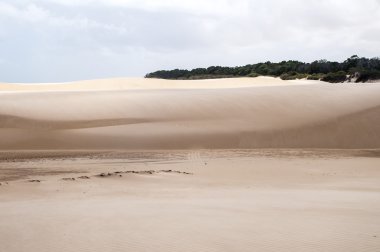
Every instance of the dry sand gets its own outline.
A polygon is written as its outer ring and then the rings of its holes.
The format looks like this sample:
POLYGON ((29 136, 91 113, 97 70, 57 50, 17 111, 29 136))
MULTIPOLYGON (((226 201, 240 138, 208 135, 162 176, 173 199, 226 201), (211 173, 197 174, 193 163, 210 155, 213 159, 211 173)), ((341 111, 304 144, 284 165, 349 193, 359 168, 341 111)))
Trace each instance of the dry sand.
POLYGON ((0 192, 0 250, 9 252, 30 251, 48 252, 55 251, 75 252, 88 251, 100 252, 111 251, 271 251, 333 251, 380 251, 380 153, 375 151, 228 150, 199 151, 109 152, 2 152, 0 166, 1 181, 0 192), (105 177, 96 176, 105 172, 105 177))
POLYGON ((36 85, 3 85, 0 94, 0 149, 119 149, 252 148, 380 148, 380 83, 360 84, 331 84, 319 82, 297 81, 289 82, 267 77, 197 81, 174 81, 143 79, 122 79, 81 82, 76 84, 36 85))
POLYGON ((331 84, 314 81, 283 81, 271 78, 243 78, 237 79, 194 81, 176 81, 133 79, 100 80, 51 85, 0 84, 0 251, 12 252, 29 251, 101 252, 106 251, 304 251, 380 251, 380 83, 360 84, 331 84))

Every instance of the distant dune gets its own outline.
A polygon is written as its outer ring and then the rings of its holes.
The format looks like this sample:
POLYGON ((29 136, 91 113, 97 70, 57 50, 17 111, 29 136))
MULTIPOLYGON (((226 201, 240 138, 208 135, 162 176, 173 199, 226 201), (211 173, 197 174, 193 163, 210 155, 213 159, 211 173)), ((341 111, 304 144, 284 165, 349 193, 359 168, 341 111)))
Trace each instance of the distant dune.
POLYGON ((0 84, 0 149, 176 149, 199 148, 380 148, 380 83, 356 84, 331 84, 315 81, 287 81, 266 77, 253 78, 225 79, 189 81, 175 81, 137 78, 84 81, 61 84, 0 84))
POLYGON ((285 85, 291 83, 294 85, 303 84, 317 83, 319 81, 297 81, 285 82, 278 78, 266 77, 251 78, 243 77, 241 78, 234 78, 195 80, 170 80, 158 79, 136 78, 119 78, 109 79, 89 80, 59 83, 0 83, 0 91, 6 91, 10 92, 19 91, 33 91, 37 92, 44 91, 82 91, 86 90, 90 91, 101 90, 121 90, 144 89, 195 89, 226 88, 251 87, 254 86, 268 86, 285 85))

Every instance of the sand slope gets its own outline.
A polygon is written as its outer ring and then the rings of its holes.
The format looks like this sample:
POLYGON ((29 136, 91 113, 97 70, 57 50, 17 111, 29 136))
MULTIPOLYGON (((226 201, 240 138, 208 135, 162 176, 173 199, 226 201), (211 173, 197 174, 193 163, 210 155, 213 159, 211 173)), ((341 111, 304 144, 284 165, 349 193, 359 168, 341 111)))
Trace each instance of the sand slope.
POLYGON ((283 81, 272 78, 242 78, 238 79, 204 80, 198 81, 174 81, 147 79, 122 79, 91 81, 52 85, 47 84, 41 85, 0 84, 0 149, 102 149, 225 148, 380 148, 380 83, 360 84, 331 84, 319 82, 299 81, 283 81))

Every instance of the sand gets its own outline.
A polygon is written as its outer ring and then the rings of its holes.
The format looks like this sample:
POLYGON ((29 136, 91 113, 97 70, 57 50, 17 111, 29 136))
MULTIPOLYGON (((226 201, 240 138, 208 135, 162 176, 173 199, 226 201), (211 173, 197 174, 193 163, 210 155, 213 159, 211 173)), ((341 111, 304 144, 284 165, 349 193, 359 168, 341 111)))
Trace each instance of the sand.
POLYGON ((27 251, 101 252, 106 251, 305 251, 380 251, 380 83, 356 84, 330 84, 317 81, 284 81, 272 78, 240 78, 233 79, 190 81, 173 81, 145 79, 117 79, 55 84, 0 84, 0 251, 12 252, 27 251))
POLYGON ((16 91, 75 91, 113 90, 129 90, 152 89, 212 89, 245 87, 264 86, 281 86, 290 84, 295 85, 301 85, 319 83, 319 81, 302 80, 290 81, 285 82, 278 78, 266 77, 248 78, 244 77, 242 78, 206 79, 204 80, 170 80, 158 79, 136 78, 123 78, 103 79, 79 81, 60 83, 0 83, 0 89, 2 92, 7 91, 11 92, 16 91))
POLYGON ((90 81, 71 84, 43 85, 22 85, 9 84, 0 91, 0 149, 157 149, 242 148, 380 148, 380 83, 358 84, 331 84, 313 81, 283 81, 279 79, 267 78, 251 78, 191 81, 172 81, 148 79, 125 79, 90 81))
POLYGON ((74 251, 274 251, 379 251, 380 244, 380 160, 378 151, 364 151, 230 150, 122 152, 48 152, 1 152, 0 172, 2 179, 0 190, 0 237, 1 251, 74 251), (143 171, 158 171, 151 174, 143 171), (100 173, 108 174, 101 178, 100 173), (159 172, 164 170, 173 172, 159 172))

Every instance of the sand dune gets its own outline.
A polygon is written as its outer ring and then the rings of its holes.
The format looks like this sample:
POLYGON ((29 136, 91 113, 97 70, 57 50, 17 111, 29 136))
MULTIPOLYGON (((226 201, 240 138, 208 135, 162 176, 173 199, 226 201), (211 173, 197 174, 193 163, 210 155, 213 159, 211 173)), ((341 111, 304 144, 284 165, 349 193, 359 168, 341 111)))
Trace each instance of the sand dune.
POLYGON ((291 81, 285 82, 278 78, 266 77, 258 77, 256 78, 239 78, 238 80, 229 78, 221 79, 191 80, 170 80, 156 79, 134 78, 122 78, 106 79, 90 80, 61 83, 32 83, 34 84, 18 83, 11 84, 5 83, 0 83, 0 91, 38 91, 61 91, 88 90, 92 91, 97 90, 125 90, 148 89, 188 89, 233 88, 240 87, 263 86, 271 86, 286 85, 290 83, 294 85, 301 84, 306 84, 317 83, 317 81, 291 81))
POLYGON ((118 79, 59 84, 0 84, 0 250, 12 252, 27 251, 298 251, 379 251, 380 219, 379 193, 380 189, 379 150, 355 150, 380 147, 380 83, 362 84, 331 84, 314 81, 283 81, 271 78, 247 78, 198 81, 177 81, 134 79, 118 79), (326 148, 307 150, 303 148, 326 148), (331 150, 339 147, 346 150, 331 150))
POLYGON ((33 85, 7 84, 0 84, 0 149, 137 149, 224 148, 380 148, 380 83, 360 84, 331 84, 319 82, 299 81, 285 81, 267 77, 265 78, 251 78, 189 81, 173 81, 149 79, 122 79, 91 81, 52 85, 46 84, 33 85))

